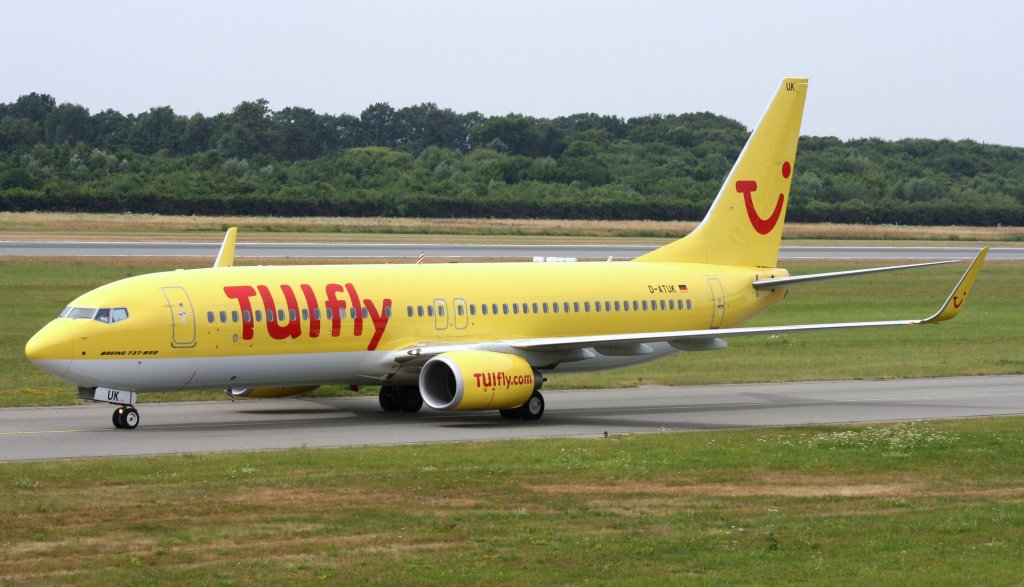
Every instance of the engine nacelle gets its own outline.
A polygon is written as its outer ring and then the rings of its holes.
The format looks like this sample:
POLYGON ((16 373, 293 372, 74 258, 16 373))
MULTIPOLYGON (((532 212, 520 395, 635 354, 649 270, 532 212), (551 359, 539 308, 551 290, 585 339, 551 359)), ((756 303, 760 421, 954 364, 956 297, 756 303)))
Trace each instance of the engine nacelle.
POLYGON ((318 388, 318 385, 310 386, 290 386, 255 388, 231 389, 226 390, 233 398, 273 398, 293 396, 299 395, 310 392, 318 388))
POLYGON ((524 404, 539 387, 542 380, 525 360, 515 355, 486 351, 453 351, 432 357, 424 364, 419 376, 419 386, 424 402, 432 408, 440 410, 487 410, 510 409, 524 404))

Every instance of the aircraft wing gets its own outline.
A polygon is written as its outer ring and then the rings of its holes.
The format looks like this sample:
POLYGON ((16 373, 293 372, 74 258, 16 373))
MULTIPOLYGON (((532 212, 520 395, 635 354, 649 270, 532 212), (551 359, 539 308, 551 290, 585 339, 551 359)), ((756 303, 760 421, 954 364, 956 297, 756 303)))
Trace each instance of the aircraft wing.
POLYGON ((421 357, 427 357, 456 350, 474 349, 502 351, 569 351, 597 347, 600 351, 608 350, 610 354, 645 354, 651 350, 643 348, 644 343, 667 342, 681 349, 703 350, 725 345, 718 339, 742 336, 756 336, 849 329, 933 324, 954 318, 959 314, 980 270, 988 251, 987 247, 981 249, 938 311, 926 318, 883 321, 828 323, 776 326, 670 331, 641 333, 519 339, 475 344, 447 345, 427 345, 399 351, 398 361, 402 362, 421 357))

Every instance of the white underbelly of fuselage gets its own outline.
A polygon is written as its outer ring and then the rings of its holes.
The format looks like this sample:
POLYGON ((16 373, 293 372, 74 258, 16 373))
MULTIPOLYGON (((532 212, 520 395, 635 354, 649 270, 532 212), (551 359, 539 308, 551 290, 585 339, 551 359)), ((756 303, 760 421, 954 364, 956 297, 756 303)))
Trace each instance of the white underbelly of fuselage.
POLYGON ((368 385, 381 383, 392 370, 393 353, 389 351, 363 351, 357 352, 266 355, 227 357, 172 358, 143 360, 73 360, 69 369, 62 377, 82 387, 105 387, 141 392, 175 391, 330 384, 357 384, 368 385))

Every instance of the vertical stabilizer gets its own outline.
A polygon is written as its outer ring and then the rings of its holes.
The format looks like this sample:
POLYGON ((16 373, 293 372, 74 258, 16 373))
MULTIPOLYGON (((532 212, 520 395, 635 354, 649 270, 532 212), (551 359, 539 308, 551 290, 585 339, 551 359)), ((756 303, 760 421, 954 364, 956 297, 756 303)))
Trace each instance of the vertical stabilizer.
POLYGON ((745 266, 776 267, 791 184, 808 80, 803 78, 785 78, 757 124, 703 221, 691 234, 642 256, 636 261, 647 262, 687 262, 745 266))

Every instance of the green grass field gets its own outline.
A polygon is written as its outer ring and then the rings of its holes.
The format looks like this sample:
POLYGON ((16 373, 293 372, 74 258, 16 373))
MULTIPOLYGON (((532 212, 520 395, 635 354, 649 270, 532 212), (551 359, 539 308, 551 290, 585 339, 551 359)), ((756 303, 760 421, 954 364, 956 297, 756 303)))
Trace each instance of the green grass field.
MULTIPOLYGON (((823 333, 730 340, 731 348, 722 351, 681 354, 668 359, 629 369, 592 374, 550 377, 546 389, 629 386, 648 383, 683 384, 908 377, 1024 373, 1024 354, 1020 350, 1020 333, 1022 326, 1020 293, 1024 280, 1021 263, 987 262, 964 313, 954 321, 929 327, 823 333)), ((135 259, 128 261, 0 259, 0 302, 10 318, 0 331, 0 406, 69 404, 75 401, 72 386, 36 369, 24 356, 24 345, 33 332, 50 320, 75 296, 101 284, 132 275, 177 267, 206 266, 207 260, 176 261, 135 259)), ((765 325, 923 317, 931 314, 944 299, 966 265, 956 265, 793 287, 787 299, 750 323, 765 325)), ((794 261, 787 265, 796 274, 878 265, 848 261, 841 265, 794 261)), ((142 395, 142 402, 224 397, 221 392, 178 394, 142 395)), ((347 391, 329 387, 317 393, 334 394, 347 391)))
POLYGON ((0 464, 0 520, 0 584, 196 584, 515 585, 582 584, 609 585, 729 584, 1019 585, 1024 555, 1024 430, 1018 417, 943 422, 641 435, 603 439, 566 439, 346 449, 297 449, 284 451, 0 464))

